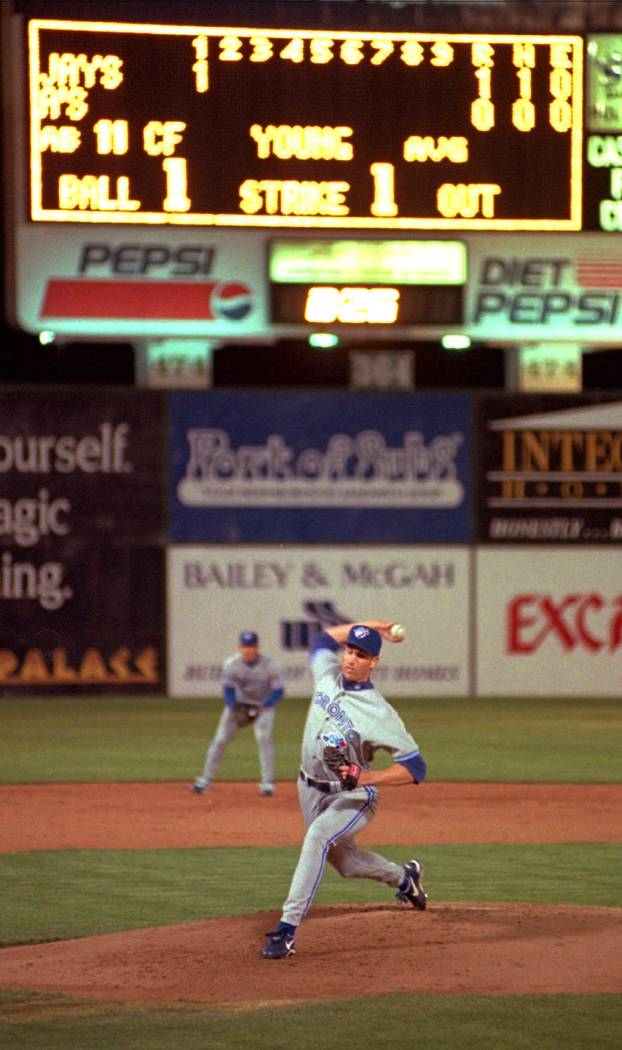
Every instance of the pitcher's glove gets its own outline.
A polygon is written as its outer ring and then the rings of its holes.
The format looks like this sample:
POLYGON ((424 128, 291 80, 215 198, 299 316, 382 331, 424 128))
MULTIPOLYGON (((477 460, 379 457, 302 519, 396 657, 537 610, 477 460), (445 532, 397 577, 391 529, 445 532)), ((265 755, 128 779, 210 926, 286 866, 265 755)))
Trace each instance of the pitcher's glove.
POLYGON ((354 790, 358 784, 358 779, 361 773, 361 768, 358 764, 348 762, 347 758, 337 747, 327 746, 323 752, 323 760, 326 766, 332 771, 336 773, 341 783, 341 790, 354 790))
POLYGON ((261 708, 257 705, 252 705, 235 702, 232 708, 233 715, 236 722, 239 727, 244 727, 255 721, 261 708))

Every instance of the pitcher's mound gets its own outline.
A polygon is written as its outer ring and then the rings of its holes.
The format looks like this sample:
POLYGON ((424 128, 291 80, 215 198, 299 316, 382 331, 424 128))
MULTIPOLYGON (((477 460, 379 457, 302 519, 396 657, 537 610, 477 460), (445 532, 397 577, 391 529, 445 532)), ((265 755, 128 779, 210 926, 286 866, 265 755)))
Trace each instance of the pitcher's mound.
POLYGON ((622 993, 622 910, 612 908, 431 902, 424 914, 396 904, 316 906, 297 934, 297 954, 284 960, 264 960, 260 955, 265 932, 274 927, 279 915, 269 913, 155 928, 33 946, 12 947, 0 951, 0 986, 60 993, 103 1000, 152 1003, 266 1004, 396 993, 479 994, 622 993))

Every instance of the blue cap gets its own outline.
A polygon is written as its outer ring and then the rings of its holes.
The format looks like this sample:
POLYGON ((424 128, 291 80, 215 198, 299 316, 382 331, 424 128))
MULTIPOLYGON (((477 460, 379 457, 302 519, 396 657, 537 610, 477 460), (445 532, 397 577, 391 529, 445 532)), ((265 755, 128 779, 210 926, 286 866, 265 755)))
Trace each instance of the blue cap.
POLYGON ((240 646, 257 646, 259 641, 257 633, 253 631, 243 631, 240 635, 239 642, 240 646))
POLYGON ((373 656, 378 656, 382 645, 382 636, 375 630, 366 626, 357 624, 352 626, 347 637, 346 644, 353 646, 373 656))

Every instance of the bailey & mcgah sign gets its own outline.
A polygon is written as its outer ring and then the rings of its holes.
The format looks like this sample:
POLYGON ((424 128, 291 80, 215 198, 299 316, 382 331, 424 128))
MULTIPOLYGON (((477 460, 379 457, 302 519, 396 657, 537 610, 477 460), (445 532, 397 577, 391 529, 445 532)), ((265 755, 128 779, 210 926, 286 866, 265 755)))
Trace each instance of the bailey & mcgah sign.
POLYGON ((307 664, 311 639, 321 629, 341 622, 364 619, 371 608, 381 618, 401 620, 408 630, 404 645, 385 646, 374 679, 388 696, 469 695, 471 668, 469 644, 470 556, 468 547, 420 545, 241 545, 182 544, 168 547, 168 588, 169 694, 177 696, 219 696, 222 661, 236 646, 241 623, 256 625, 264 649, 280 661, 288 696, 306 696, 313 685, 307 664), (188 631, 188 623, 203 624, 201 632, 188 631))

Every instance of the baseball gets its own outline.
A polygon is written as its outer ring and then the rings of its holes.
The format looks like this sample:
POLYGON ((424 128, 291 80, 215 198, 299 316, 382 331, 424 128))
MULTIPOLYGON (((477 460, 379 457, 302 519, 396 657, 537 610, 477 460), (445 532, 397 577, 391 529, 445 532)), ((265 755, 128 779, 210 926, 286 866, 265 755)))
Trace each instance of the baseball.
POLYGON ((393 625, 390 629, 390 633, 391 637, 396 639, 400 638, 404 638, 405 634, 405 629, 402 625, 398 623, 393 625))

